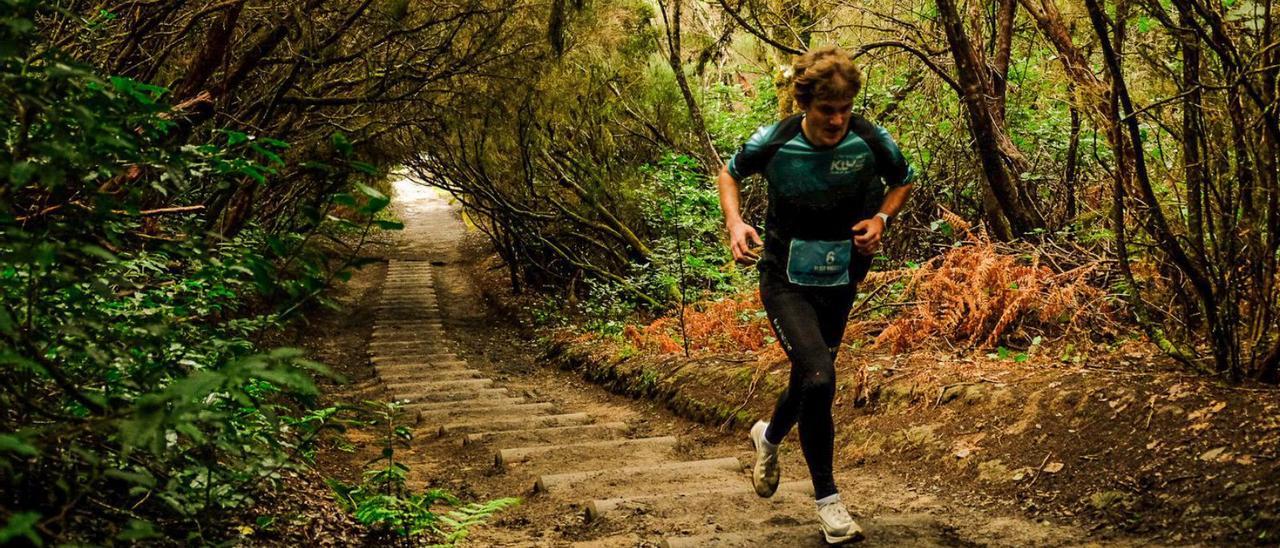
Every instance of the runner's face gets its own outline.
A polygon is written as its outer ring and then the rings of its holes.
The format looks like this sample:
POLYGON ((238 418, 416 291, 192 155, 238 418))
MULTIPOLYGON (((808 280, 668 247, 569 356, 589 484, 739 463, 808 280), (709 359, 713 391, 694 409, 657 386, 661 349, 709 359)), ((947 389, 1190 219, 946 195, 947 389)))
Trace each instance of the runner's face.
POLYGON ((819 146, 833 146, 839 143, 847 131, 851 118, 852 100, 814 100, 805 111, 811 135, 807 135, 819 146))

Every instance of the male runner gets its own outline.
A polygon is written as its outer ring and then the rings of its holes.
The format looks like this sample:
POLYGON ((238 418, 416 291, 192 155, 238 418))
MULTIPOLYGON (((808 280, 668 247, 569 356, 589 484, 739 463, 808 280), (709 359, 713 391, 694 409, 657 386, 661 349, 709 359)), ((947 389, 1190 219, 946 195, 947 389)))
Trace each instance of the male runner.
POLYGON ((915 174, 886 130, 852 114, 852 100, 861 87, 861 75, 848 54, 837 47, 824 47, 795 58, 792 95, 803 112, 757 131, 719 174, 718 185, 733 257, 744 264, 758 260, 761 298, 777 338, 791 362, 789 385, 779 398, 770 422, 758 421, 749 432, 756 455, 752 481, 759 496, 772 497, 780 478, 776 447, 798 423, 801 447, 814 485, 820 527, 829 544, 861 538, 862 532, 840 501, 832 471, 834 428, 831 409, 836 388, 834 363, 859 281, 865 276, 886 227, 908 198, 915 174), (742 220, 739 207, 739 181, 758 172, 767 180, 768 200, 763 258, 750 249, 762 243, 756 230, 742 220))

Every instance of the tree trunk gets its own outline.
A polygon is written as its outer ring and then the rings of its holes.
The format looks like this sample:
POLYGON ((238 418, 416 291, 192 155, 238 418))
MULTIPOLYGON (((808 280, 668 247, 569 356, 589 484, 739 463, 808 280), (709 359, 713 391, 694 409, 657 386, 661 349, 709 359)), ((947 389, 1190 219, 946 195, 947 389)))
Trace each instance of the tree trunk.
POLYGON ((989 74, 964 30, 962 21, 953 0, 937 0, 937 5, 955 62, 962 93, 961 98, 968 116, 970 129, 989 188, 1015 236, 1025 234, 1044 226, 1043 220, 1033 208, 1026 205, 1019 180, 1021 159, 1008 137, 998 108, 988 103, 987 98, 996 96, 989 74))
POLYGON ((218 19, 209 28, 205 36, 203 47, 192 60, 182 81, 174 88, 173 97, 179 101, 193 96, 201 90, 219 66, 224 63, 240 15, 244 6, 244 0, 228 7, 218 19))
POLYGON ((673 13, 668 20, 665 2, 659 1, 659 6, 663 11, 668 49, 668 63, 673 71, 678 86, 686 104, 698 144, 701 149, 702 164, 710 170, 718 172, 722 163, 711 139, 699 106, 691 90, 686 77, 681 56, 681 36, 682 0, 673 0, 673 13))

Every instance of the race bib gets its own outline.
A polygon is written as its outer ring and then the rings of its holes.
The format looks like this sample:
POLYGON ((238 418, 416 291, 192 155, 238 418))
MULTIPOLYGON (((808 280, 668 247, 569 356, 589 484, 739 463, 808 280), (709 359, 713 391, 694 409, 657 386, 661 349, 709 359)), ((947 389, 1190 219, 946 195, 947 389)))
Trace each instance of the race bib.
POLYGON ((789 281, 794 284, 805 286, 821 286, 825 287, 846 285, 850 283, 849 270, 852 252, 852 240, 829 241, 792 239, 790 243, 787 271, 789 281))

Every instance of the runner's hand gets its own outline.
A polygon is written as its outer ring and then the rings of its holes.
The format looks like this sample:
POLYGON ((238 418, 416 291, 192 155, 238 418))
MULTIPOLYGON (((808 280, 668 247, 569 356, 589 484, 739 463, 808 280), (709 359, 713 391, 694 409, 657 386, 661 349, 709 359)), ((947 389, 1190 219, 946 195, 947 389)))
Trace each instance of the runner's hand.
POLYGON ((735 261, 745 265, 753 264, 759 260, 759 256, 753 251, 751 247, 764 245, 756 230, 744 222, 738 222, 727 227, 731 252, 735 261))
POLYGON ((854 243, 860 253, 869 256, 874 254, 878 247, 885 227, 884 221, 877 216, 859 222, 852 227, 852 231, 854 234, 854 243))

